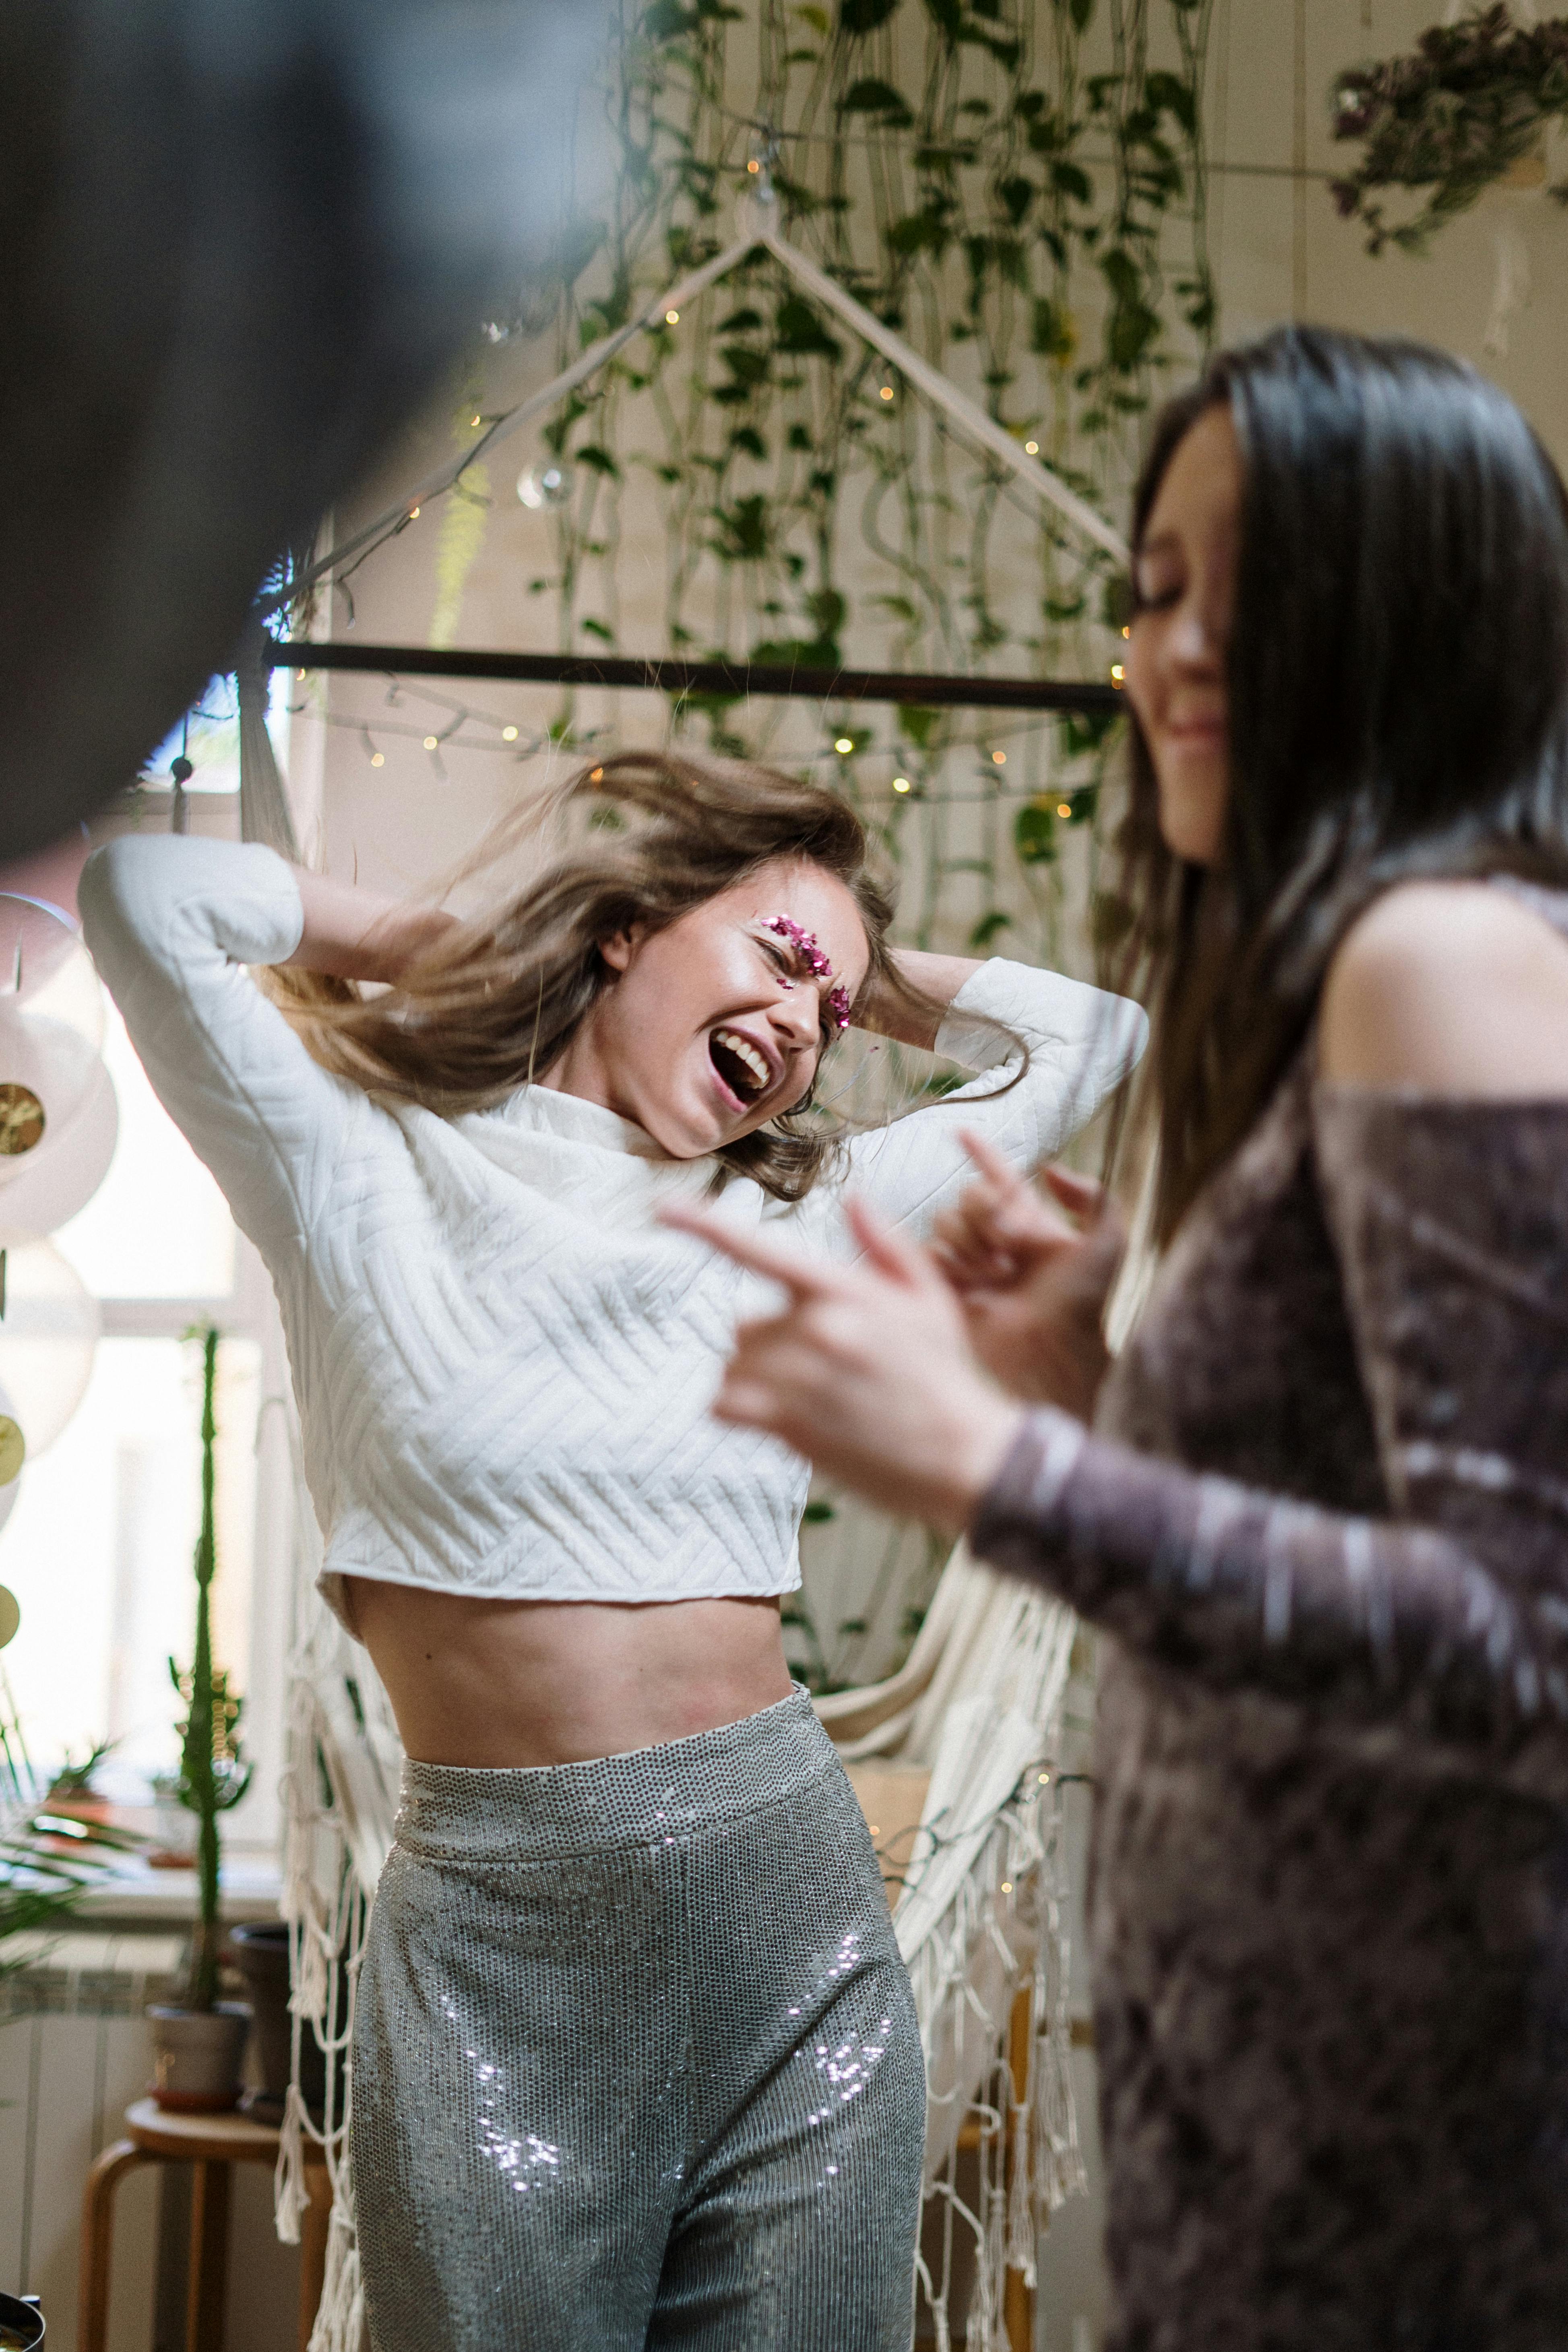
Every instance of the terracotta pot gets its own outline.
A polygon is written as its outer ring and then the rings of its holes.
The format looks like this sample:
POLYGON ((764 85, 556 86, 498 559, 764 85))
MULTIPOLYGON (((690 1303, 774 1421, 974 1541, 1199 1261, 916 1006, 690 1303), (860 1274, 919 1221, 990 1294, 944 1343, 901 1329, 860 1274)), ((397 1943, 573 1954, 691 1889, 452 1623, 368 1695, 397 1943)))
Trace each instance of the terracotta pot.
POLYGON ((155 2004, 149 2008, 154 2047, 155 2072, 153 2091, 157 2103, 167 2109, 187 2112, 219 2112, 234 2108, 240 2095, 242 2060, 251 2019, 250 2010, 242 2004, 224 2002, 209 2012, 195 2011, 171 2005, 155 2004))
POLYGON ((45 2323, 38 2299, 35 2296, 16 2296, 0 2293, 0 2352, 6 2347, 15 2347, 15 2352, 35 2352, 45 2339, 45 2323))

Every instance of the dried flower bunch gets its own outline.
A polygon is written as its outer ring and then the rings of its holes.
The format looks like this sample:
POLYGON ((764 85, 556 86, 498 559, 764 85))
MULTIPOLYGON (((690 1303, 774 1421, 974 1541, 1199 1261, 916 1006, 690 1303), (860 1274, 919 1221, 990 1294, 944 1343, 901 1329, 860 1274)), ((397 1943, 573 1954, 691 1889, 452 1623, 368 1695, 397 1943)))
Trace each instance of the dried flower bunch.
MULTIPOLYGON (((1333 92, 1335 138, 1364 142, 1363 159, 1354 173, 1332 184, 1341 215, 1365 223, 1368 252, 1375 256, 1388 244, 1420 252, 1436 228, 1469 206, 1536 146, 1549 121, 1568 118, 1568 19, 1517 26, 1502 0, 1448 26, 1429 28, 1411 54, 1354 69, 1343 76, 1333 92), (1390 187, 1432 191, 1415 218, 1392 226, 1373 192, 1390 187)), ((1559 203, 1568 203, 1568 182, 1548 191, 1559 203)))

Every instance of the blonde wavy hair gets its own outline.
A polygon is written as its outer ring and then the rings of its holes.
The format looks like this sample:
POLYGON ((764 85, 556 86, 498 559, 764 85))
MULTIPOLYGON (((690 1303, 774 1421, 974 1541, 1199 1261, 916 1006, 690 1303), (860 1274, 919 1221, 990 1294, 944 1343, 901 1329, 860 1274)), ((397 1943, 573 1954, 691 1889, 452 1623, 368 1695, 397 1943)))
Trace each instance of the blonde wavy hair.
MULTIPOLYGON (((366 998, 357 983, 288 969, 270 974, 272 992, 321 1066, 380 1096, 420 1104, 446 1117, 493 1106, 553 1066, 610 979, 600 943, 637 924, 658 930, 778 857, 807 861, 841 881, 856 900, 871 959, 855 1010, 937 1025, 944 1009, 902 976, 888 940, 895 897, 871 869, 869 841, 860 818, 838 794, 761 763, 631 751, 587 767, 498 827, 457 879, 499 876, 522 856, 534 870, 483 913, 447 930, 387 989, 366 998)), ((785 1202, 802 1199, 825 1170, 843 1129, 826 1126, 808 1095, 799 1105, 718 1153, 720 1163, 785 1202)))

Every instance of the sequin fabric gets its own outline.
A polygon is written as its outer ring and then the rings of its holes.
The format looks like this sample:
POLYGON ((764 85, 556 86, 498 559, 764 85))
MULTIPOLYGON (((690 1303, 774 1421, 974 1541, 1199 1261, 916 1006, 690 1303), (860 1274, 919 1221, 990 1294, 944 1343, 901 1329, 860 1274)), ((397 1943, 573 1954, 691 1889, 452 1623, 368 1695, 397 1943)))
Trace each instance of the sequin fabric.
POLYGON ((395 1845, 376 1897, 358 1995, 353 2057, 353 2145, 362 2257, 374 2352, 890 2352, 909 2347, 926 2097, 918 2026, 866 1823, 805 1692, 742 1722, 664 1746, 546 1770, 483 1770, 406 1763, 395 1845))

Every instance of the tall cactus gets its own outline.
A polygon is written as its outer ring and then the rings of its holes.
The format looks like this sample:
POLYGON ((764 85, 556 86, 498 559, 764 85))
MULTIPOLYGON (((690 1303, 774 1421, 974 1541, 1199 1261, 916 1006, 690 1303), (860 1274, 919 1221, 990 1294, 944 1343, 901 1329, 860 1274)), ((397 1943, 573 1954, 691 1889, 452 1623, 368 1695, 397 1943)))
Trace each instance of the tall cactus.
POLYGON ((243 1703, 229 1688, 226 1671, 212 1665, 211 1590, 216 1569, 215 1499, 216 1395, 218 1330, 209 1328, 203 1333, 202 1517, 194 1561, 197 1595, 194 1660, 186 1674, 170 1658, 171 1676, 188 1710, 183 1724, 180 1800, 198 1819, 199 1919, 193 1943, 187 2003, 195 2011, 211 2011, 216 2004, 221 1937, 219 1814, 237 1803, 249 1785, 250 1770, 242 1765, 236 1732, 243 1703))

